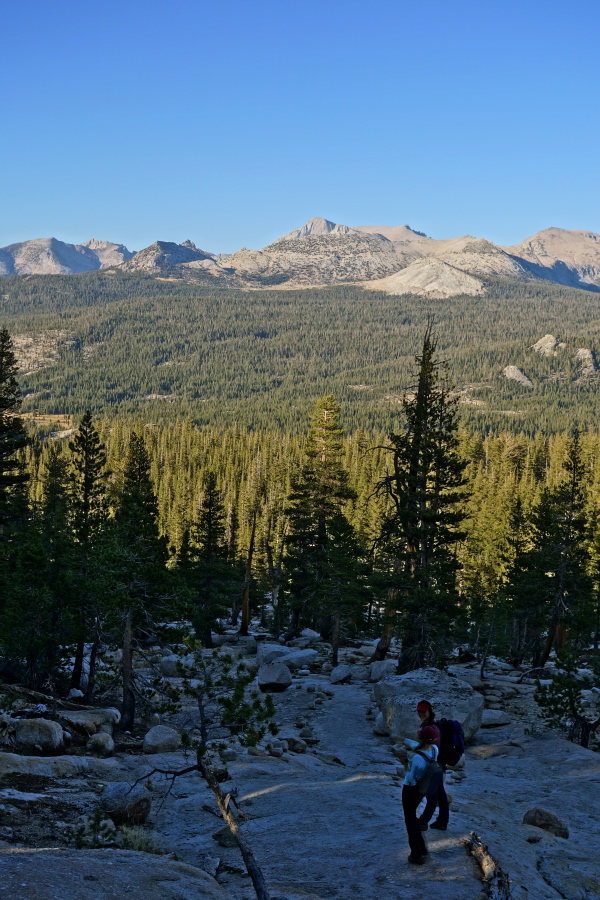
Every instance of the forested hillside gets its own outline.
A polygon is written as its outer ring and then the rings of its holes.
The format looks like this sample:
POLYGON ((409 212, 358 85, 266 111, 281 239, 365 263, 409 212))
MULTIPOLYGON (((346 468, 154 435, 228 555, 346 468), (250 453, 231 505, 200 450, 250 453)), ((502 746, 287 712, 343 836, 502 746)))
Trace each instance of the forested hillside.
POLYGON ((490 280, 485 296, 434 300, 415 296, 395 297, 349 285, 324 289, 239 291, 217 289, 180 280, 131 274, 94 272, 71 276, 34 276, 3 279, 2 322, 15 338, 16 349, 33 337, 54 357, 37 368, 29 355, 19 379, 25 396, 23 413, 81 414, 88 408, 98 415, 139 416, 156 423, 188 416, 197 424, 227 427, 235 423, 252 428, 272 428, 299 433, 316 398, 330 392, 340 399, 347 429, 389 430, 394 427, 402 394, 413 386, 413 362, 428 316, 435 317, 439 336, 439 352, 448 365, 448 378, 461 393, 461 419, 474 431, 556 432, 577 423, 584 428, 594 423, 598 409, 595 374, 584 378, 574 353, 581 347, 595 352, 600 333, 600 298, 596 294, 548 284, 530 285, 490 280), (555 356, 541 356, 530 347, 546 333, 553 333, 564 345, 555 356), (515 365, 533 382, 530 388, 504 378, 504 368, 515 365))

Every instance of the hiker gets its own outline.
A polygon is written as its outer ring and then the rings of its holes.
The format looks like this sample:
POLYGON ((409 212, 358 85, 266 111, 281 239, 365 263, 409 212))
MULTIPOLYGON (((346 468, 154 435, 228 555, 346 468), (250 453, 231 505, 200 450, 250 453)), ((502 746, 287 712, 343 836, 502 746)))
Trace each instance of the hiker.
POLYGON ((420 701, 417 705, 417 710, 421 723, 436 729, 440 737, 437 743, 439 748, 438 763, 442 770, 438 779, 432 779, 426 795, 426 805, 419 819, 419 823, 422 831, 426 831, 428 827, 442 831, 447 830, 449 818, 449 806, 444 784, 444 776, 448 765, 456 765, 464 752, 464 735, 461 723, 452 719, 446 719, 436 720, 432 705, 429 701, 420 701), (429 824, 437 805, 438 815, 436 820, 429 824))
POLYGON ((414 746, 415 750, 410 761, 403 751, 398 751, 398 757, 406 769, 406 773, 402 790, 402 803, 410 850, 408 858, 409 863, 420 865, 424 863, 429 853, 416 814, 427 788, 423 789, 423 781, 427 776, 429 769, 428 760, 437 760, 438 749, 435 743, 437 729, 427 725, 422 727, 418 733, 418 743, 410 741, 404 742, 414 746))
POLYGON ((438 762, 442 770, 440 777, 432 780, 426 795, 426 805, 419 819, 421 831, 425 831, 429 828, 440 830, 447 830, 449 815, 449 807, 444 785, 444 777, 446 769, 446 764, 441 751, 441 733, 439 725, 436 720, 432 705, 429 701, 423 700, 417 704, 416 710, 421 722, 421 728, 425 725, 434 728, 437 734, 435 743, 439 751, 438 762), (439 808, 437 820, 428 826, 437 806, 439 808))

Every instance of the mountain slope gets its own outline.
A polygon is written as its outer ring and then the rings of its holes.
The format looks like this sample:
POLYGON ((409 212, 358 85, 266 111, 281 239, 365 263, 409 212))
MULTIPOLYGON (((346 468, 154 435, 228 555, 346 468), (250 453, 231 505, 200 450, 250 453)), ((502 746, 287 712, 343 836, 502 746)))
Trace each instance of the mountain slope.
POLYGON ((73 245, 51 238, 45 238, 16 243, 0 249, 0 276, 35 274, 77 274, 95 270, 118 264, 132 257, 133 254, 122 245, 93 239, 83 244, 73 245))
POLYGON ((129 261, 125 262, 119 267, 122 271, 131 272, 140 272, 155 274, 180 266, 189 265, 208 264, 209 267, 216 265, 211 255, 198 249, 189 241, 184 244, 177 244, 173 242, 157 241, 136 254, 129 261))
POLYGON ((322 285, 379 278, 398 270, 406 265, 405 259, 392 242, 377 234, 362 234, 348 229, 348 232, 332 231, 321 234, 316 233, 294 238, 283 237, 259 251, 243 249, 226 258, 224 262, 239 278, 274 284, 285 282, 288 286, 322 285))
POLYGON ((510 254, 515 257, 533 273, 538 276, 557 283, 580 288, 600 287, 600 235, 585 231, 572 231, 553 227, 541 231, 517 245, 503 248, 510 254))
POLYGON ((362 287, 368 290, 379 290, 389 294, 420 294, 438 298, 445 298, 461 294, 470 295, 480 294, 483 290, 483 284, 480 280, 441 260, 431 257, 427 257, 416 261, 404 269, 383 279, 363 283, 362 287))

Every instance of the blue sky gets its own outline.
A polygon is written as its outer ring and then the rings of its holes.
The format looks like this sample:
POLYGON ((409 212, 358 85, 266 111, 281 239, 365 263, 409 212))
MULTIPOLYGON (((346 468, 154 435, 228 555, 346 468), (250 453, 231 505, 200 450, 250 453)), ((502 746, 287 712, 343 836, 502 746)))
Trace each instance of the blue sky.
POLYGON ((190 238, 207 250, 230 252, 242 246, 260 247, 317 214, 345 224, 408 224, 437 238, 469 233, 508 245, 551 225, 600 232, 600 8, 596 2, 485 2, 308 0, 303 3, 171 0, 170 5, 149 0, 104 0, 102 4, 31 2, 4 4, 2 16, 0 182, 0 245, 50 235, 73 243, 97 236, 139 249, 157 239, 180 241, 190 238))

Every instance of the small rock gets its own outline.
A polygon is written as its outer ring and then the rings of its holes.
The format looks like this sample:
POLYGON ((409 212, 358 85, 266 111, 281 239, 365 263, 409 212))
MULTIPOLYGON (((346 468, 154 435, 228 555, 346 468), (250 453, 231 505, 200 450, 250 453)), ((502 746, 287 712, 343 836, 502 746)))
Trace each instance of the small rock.
POLYGON ((570 838, 568 829, 559 819, 556 815, 540 808, 532 808, 526 812, 523 818, 523 824, 532 825, 556 835, 557 836, 566 839, 570 838))
POLYGON ((303 677, 310 676, 311 672, 310 669, 306 669, 302 668, 304 669, 299 669, 297 672, 298 675, 303 677))
POLYGON ((203 857, 200 863, 200 868, 212 877, 215 878, 221 861, 219 858, 212 857, 212 856, 207 855, 203 857))
POLYGON ((143 742, 143 752, 149 754, 165 752, 174 752, 179 748, 180 740, 180 735, 175 729, 160 725, 156 725, 146 735, 143 742))
POLYGON ((248 755, 261 758, 266 758, 267 754, 261 749, 257 747, 252 747, 252 746, 248 748, 248 755))
POLYGON ((213 834, 212 837, 222 848, 234 848, 238 846, 235 838, 227 826, 226 826, 213 834))
POLYGON ((110 734, 98 732, 90 737, 87 744, 87 749, 93 752, 106 757, 111 756, 115 748, 115 744, 113 739, 110 734))
POLYGON ((331 672, 330 677, 330 682, 333 684, 340 684, 350 682, 352 675, 352 671, 349 665, 337 665, 331 672))
POLYGON ((290 751, 296 753, 304 753, 307 748, 307 743, 299 738, 292 737, 286 738, 286 742, 290 751))
POLYGON ((68 694, 68 699, 74 700, 75 699, 79 699, 84 697, 84 695, 82 691, 76 688, 71 688, 68 694))
POLYGON ((224 750, 220 752, 221 759, 225 762, 231 762, 236 760, 238 756, 237 752, 233 748, 229 748, 224 750))
POLYGON ((152 801, 152 795, 141 783, 134 786, 127 782, 115 782, 107 785, 104 790, 100 802, 103 809, 117 825, 128 823, 141 824, 147 819, 151 809, 152 801))
POLYGON ((311 739, 313 736, 313 732, 311 728, 309 727, 303 727, 299 733, 300 738, 306 738, 311 739))
POLYGON ((316 687, 313 685, 307 685, 307 689, 306 687, 307 692, 312 693, 313 693, 316 691, 316 687))

